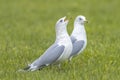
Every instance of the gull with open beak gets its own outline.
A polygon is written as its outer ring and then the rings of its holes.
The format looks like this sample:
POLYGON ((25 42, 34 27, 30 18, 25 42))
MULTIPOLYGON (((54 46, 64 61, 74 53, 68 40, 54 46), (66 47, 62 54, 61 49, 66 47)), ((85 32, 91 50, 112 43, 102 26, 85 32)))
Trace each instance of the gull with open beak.
POLYGON ((42 55, 32 63, 22 70, 27 71, 33 71, 38 70, 44 67, 52 64, 59 63, 63 61, 68 60, 69 57, 71 52, 72 52, 72 43, 68 34, 67 29, 68 20, 66 20, 66 17, 64 17, 60 19, 57 21, 55 28, 56 30, 56 39, 54 43, 54 44, 51 45, 43 54, 44 55, 42 55))

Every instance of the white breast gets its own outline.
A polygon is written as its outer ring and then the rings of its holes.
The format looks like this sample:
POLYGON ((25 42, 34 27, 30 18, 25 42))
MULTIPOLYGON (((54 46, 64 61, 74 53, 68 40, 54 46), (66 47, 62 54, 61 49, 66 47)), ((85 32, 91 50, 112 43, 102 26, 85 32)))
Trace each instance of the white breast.
POLYGON ((58 44, 60 45, 64 45, 65 47, 64 51, 60 57, 59 57, 57 61, 60 61, 58 62, 63 61, 67 59, 68 59, 72 51, 73 45, 72 47, 72 43, 69 36, 63 36, 65 37, 61 39, 63 40, 60 40, 58 44))

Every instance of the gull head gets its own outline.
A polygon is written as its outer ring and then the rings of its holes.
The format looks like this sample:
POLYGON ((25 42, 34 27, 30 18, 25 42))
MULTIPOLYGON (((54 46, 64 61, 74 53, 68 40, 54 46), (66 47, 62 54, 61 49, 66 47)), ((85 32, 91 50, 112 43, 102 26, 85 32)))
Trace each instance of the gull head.
POLYGON ((76 23, 78 23, 84 25, 84 23, 88 23, 88 21, 87 21, 85 16, 80 15, 76 17, 75 22, 76 23))
POLYGON ((66 18, 66 16, 61 18, 57 21, 56 25, 57 27, 66 26, 67 26, 68 22, 69 22, 66 18))

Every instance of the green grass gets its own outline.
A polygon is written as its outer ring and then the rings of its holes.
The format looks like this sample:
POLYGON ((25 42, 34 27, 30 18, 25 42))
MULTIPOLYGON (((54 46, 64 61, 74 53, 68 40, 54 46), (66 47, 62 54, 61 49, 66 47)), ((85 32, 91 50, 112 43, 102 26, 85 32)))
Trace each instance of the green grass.
POLYGON ((61 1, 53 0, 0 0, 0 80, 119 80, 120 78, 120 9, 119 11, 120 5, 120 1, 118 0, 88 0, 59 0, 61 1), (68 25, 68 30, 69 34, 70 34, 73 28, 73 22, 75 17, 80 14, 85 15, 89 22, 86 26, 87 35, 88 39, 88 43, 87 47, 83 53, 76 57, 72 59, 71 65, 66 62, 67 63, 63 63, 60 71, 56 66, 48 67, 47 67, 40 71, 30 72, 15 72, 19 69, 24 67, 29 63, 30 63, 37 58, 54 42, 55 38, 55 31, 54 27, 57 20, 65 15, 69 17, 68 18, 72 17, 68 25))

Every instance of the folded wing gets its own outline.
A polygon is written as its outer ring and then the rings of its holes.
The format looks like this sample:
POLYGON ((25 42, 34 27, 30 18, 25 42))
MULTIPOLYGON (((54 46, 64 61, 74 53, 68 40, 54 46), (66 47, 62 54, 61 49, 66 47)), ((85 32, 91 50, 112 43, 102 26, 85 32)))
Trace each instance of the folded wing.
POLYGON ((44 66, 46 66, 53 63, 60 57, 63 52, 65 47, 63 45, 53 44, 51 47, 46 50, 44 54, 37 59, 30 65, 27 67, 23 69, 25 70, 27 70, 30 71, 28 70, 32 71, 42 68, 44 66))

